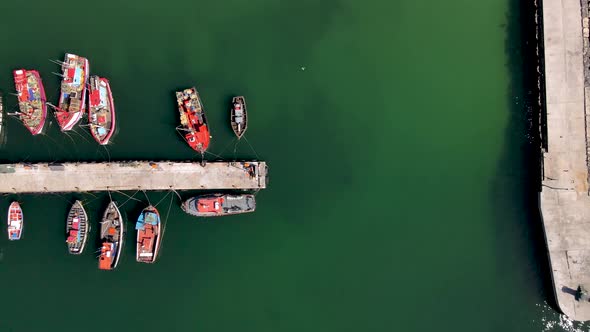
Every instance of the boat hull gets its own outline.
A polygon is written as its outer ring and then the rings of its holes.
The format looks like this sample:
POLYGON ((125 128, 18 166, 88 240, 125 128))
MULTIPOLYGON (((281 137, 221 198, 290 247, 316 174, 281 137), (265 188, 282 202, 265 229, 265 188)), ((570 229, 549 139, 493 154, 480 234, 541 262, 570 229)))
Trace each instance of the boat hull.
POLYGON ((55 115, 59 126, 62 131, 67 131, 72 130, 75 125, 79 122, 86 108, 86 103, 87 83, 89 71, 89 64, 88 59, 72 54, 67 53, 65 59, 62 65, 63 78, 62 80, 58 107, 56 107, 55 115))
POLYGON ((187 213, 194 216, 203 217, 210 217, 230 215, 240 214, 254 212, 256 207, 255 199, 254 195, 248 194, 240 195, 218 194, 211 195, 203 195, 190 198, 182 203, 181 208, 187 213))
POLYGON ((237 96, 232 98, 232 106, 230 114, 230 121, 232 129, 234 133, 237 137, 239 139, 244 135, 247 129, 248 123, 248 118, 246 105, 244 96, 237 96))
POLYGON ((142 211, 136 224, 137 235, 136 240, 136 261, 143 263, 154 263, 157 258, 161 240, 161 221, 159 213, 155 207, 149 206, 142 211))
POLYGON ((8 228, 7 227, 8 233, 8 239, 12 241, 21 239, 24 226, 24 218, 22 210, 19 203, 15 201, 10 204, 8 211, 8 216, 7 220, 8 228))
POLYGON ((109 142, 115 130, 116 122, 116 117, 115 108, 109 81, 105 78, 94 76, 90 78, 90 95, 88 109, 88 119, 90 126, 90 132, 96 142, 102 145, 107 145, 109 142))
POLYGON ((69 254, 78 255, 83 253, 87 240, 90 227, 87 214, 82 204, 80 201, 76 201, 72 206, 68 214, 66 221, 66 241, 69 254))
POLYGON ((42 133, 46 121, 47 113, 46 96, 43 84, 39 73, 35 70, 18 69, 13 71, 13 75, 16 88, 18 94, 19 110, 19 118, 25 127, 33 136, 42 133))
POLYGON ((200 97, 195 87, 192 87, 181 91, 177 91, 176 95, 181 124, 180 128, 184 139, 191 148, 199 153, 204 154, 208 148, 210 143, 210 133, 206 117, 200 97))
POLYGON ((124 242, 124 220, 115 202, 111 201, 104 213, 101 223, 101 243, 102 241, 101 253, 99 257, 99 269, 106 270, 112 270, 116 268, 120 260, 122 250, 124 242))

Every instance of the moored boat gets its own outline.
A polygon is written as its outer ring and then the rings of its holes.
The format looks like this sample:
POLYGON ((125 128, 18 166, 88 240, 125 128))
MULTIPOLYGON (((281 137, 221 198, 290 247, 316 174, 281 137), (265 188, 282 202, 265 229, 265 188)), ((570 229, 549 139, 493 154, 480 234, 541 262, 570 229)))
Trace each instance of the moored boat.
POLYGON ((183 134, 186 141, 192 149, 202 154, 207 150, 210 142, 210 134, 206 118, 200 97, 195 87, 192 87, 181 91, 177 91, 176 95, 181 125, 179 129, 183 131, 183 134))
POLYGON ((62 73, 61 91, 58 106, 49 105, 55 109, 55 116, 62 131, 70 131, 79 122, 85 110, 85 106, 88 76, 89 74, 89 63, 86 58, 73 54, 66 53, 64 62, 61 63, 62 73))
POLYGON ((219 216, 237 214, 246 213, 255 211, 256 204, 254 195, 250 194, 235 195, 225 194, 212 194, 210 195, 206 195, 196 196, 188 199, 182 203, 181 208, 187 213, 196 216, 206 217, 209 216, 219 216))
POLYGON ((90 131, 95 140, 102 145, 107 145, 114 132, 116 123, 115 114, 115 108, 110 87, 109 81, 105 78, 97 76, 90 77, 88 117, 90 131))
POLYGON ((161 239, 161 225, 159 213, 155 207, 150 205, 143 210, 138 218, 136 225, 137 234, 136 255, 136 262, 153 263, 156 261, 161 239))
POLYGON ((47 114, 46 97, 44 87, 39 73, 35 70, 18 69, 13 71, 13 75, 19 103, 19 111, 17 114, 24 126, 30 131, 32 135, 36 135, 42 132, 45 122, 47 114))
POLYGON ((244 96, 237 96, 232 99, 231 117, 230 122, 231 120, 231 125, 234 132, 238 139, 243 136, 247 129, 248 122, 246 105, 244 96))
POLYGON ((89 229, 88 217, 81 201, 77 200, 72 206, 68 214, 66 221, 66 234, 67 238, 66 241, 69 253, 78 255, 83 253, 85 246, 89 229))
POLYGON ((99 269, 106 270, 111 270, 116 268, 120 258, 123 245, 124 233, 124 224, 122 216, 115 202, 111 201, 104 213, 101 223, 101 231, 100 236, 102 244, 100 251, 99 262, 99 269))
POLYGON ((19 203, 14 200, 10 205, 8 211, 8 240, 20 240, 22 234, 24 222, 24 218, 22 210, 19 203))

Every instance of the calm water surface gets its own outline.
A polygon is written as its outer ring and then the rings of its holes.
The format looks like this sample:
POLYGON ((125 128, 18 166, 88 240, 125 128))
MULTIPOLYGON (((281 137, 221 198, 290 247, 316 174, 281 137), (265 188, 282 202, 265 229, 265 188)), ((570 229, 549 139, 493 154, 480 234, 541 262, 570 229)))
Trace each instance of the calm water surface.
MULTIPOLYGON (((6 140, 0 151, 0 160, 59 161, 158 159, 186 160, 197 158, 174 131, 177 121, 173 90, 194 85, 200 90, 212 130, 211 159, 260 158, 270 163, 270 187, 258 194, 258 210, 253 214, 202 222, 185 215, 166 193, 149 193, 149 200, 168 216, 160 259, 154 266, 135 263, 133 245, 127 245, 117 271, 98 271, 95 252, 99 214, 108 202, 108 194, 7 196, 0 205, 3 212, 12 198, 22 202, 26 220, 24 239, 13 243, 0 236, 0 280, 3 286, 0 307, 0 331, 238 331, 588 331, 588 326, 573 324, 555 314, 535 199, 537 169, 529 121, 534 113, 529 28, 530 12, 516 0, 444 1, 377 0, 275 1, 264 0, 87 2, 28 0, 1 3, 0 89, 13 92, 11 70, 21 67, 40 70, 50 100, 57 101, 59 78, 50 73, 59 69, 47 59, 61 59, 67 50, 90 58, 91 72, 110 78, 117 107, 119 131, 108 149, 98 148, 84 128, 65 137, 53 120, 45 136, 32 138, 15 119, 8 119, 6 140), (66 254, 63 219, 74 198, 84 199, 95 225, 87 251, 80 257, 66 254), (251 122, 246 138, 236 147, 228 121, 229 98, 237 93, 247 96, 251 122)), ((122 207, 131 221, 148 202, 141 193, 122 207)), ((7 96, 8 109, 15 107, 16 97, 7 96)), ((113 199, 124 203, 127 197, 113 192, 113 199)), ((132 223, 128 223, 128 235, 134 236, 132 223)))

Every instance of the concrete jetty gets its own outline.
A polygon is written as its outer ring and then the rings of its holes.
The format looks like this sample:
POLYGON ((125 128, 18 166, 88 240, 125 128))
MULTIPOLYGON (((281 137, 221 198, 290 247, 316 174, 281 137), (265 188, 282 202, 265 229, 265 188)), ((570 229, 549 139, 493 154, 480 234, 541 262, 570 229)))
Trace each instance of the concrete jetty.
POLYGON ((257 190, 266 188, 268 170, 265 162, 252 161, 238 162, 208 162, 204 164, 192 162, 170 162, 128 161, 126 162, 92 163, 34 163, 0 164, 0 193, 36 193, 59 192, 78 192, 120 190, 161 190, 232 189, 257 190))
POLYGON ((542 185, 540 196, 540 204, 552 275, 557 303, 565 315, 574 320, 583 321, 590 319, 590 303, 586 297, 579 289, 590 290, 590 207, 588 162, 590 111, 590 86, 584 77, 584 58, 588 56, 588 10, 583 11, 581 0, 543 0, 543 20, 546 110, 546 132, 543 152, 542 185))

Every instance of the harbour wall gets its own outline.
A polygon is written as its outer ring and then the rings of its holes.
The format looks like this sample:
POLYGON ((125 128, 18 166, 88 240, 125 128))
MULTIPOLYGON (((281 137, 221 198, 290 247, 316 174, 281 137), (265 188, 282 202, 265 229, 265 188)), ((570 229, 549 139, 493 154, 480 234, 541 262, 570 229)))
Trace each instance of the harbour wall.
POLYGON ((541 9, 542 45, 542 82, 544 78, 544 102, 540 130, 542 159, 541 164, 542 169, 541 190, 539 195, 541 213, 557 304, 562 312, 573 320, 583 321, 590 320, 590 302, 578 291, 583 289, 590 290, 590 246, 589 145, 589 125, 590 86, 588 76, 588 44, 588 3, 583 0, 543 0, 541 9))

